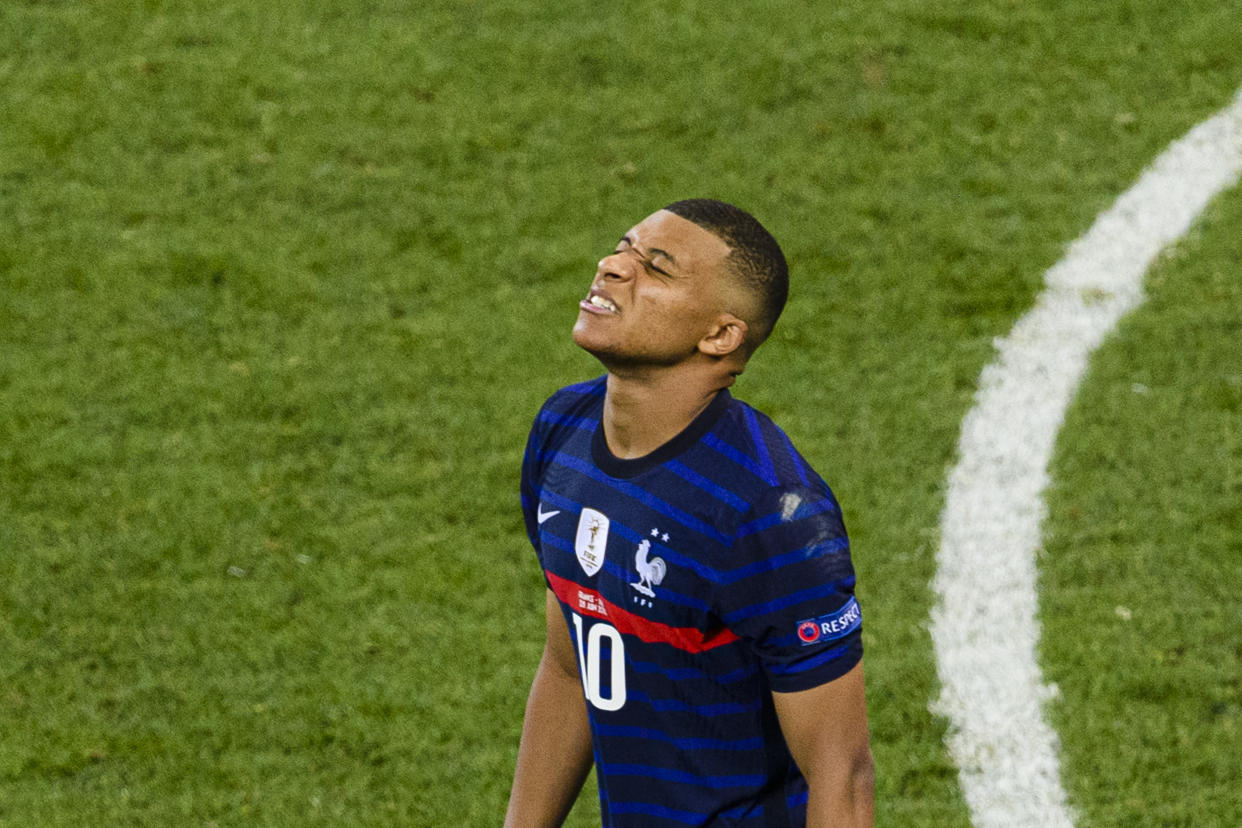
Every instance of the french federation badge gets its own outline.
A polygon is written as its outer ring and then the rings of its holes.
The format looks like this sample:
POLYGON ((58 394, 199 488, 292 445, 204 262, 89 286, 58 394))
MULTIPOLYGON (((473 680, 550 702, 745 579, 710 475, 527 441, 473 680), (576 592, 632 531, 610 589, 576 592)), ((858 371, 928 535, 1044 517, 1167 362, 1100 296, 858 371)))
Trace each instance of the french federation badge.
POLYGON ((575 550, 577 558, 584 571, 589 575, 595 575, 603 565, 610 524, 609 518, 601 512, 585 506, 580 515, 575 542, 575 550))

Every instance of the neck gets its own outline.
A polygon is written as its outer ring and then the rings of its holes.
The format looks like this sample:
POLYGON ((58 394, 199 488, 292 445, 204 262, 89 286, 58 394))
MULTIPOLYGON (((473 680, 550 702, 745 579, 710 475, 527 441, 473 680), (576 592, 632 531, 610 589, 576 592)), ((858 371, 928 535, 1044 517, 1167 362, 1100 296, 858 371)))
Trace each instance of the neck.
POLYGON ((632 459, 649 454, 684 430, 711 402, 719 392, 733 384, 734 374, 704 373, 663 369, 619 370, 610 366, 602 420, 606 442, 611 452, 620 459, 632 459))

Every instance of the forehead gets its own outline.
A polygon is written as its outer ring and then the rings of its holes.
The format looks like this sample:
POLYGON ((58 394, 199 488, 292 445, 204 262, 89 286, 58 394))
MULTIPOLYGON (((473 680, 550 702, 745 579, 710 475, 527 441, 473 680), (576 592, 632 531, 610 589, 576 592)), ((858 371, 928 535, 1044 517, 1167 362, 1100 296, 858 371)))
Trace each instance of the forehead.
POLYGON ((649 252, 655 250, 662 252, 672 259, 679 268, 687 270, 713 269, 729 255, 731 248, 716 235, 694 223, 666 210, 658 210, 630 229, 626 235, 632 245, 649 252))

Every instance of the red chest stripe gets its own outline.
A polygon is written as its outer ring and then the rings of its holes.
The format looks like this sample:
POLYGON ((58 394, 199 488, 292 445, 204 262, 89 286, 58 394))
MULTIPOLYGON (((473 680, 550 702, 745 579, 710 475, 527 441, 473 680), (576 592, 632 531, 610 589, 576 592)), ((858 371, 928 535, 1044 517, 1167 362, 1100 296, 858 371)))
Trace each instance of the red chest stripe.
POLYGON ((545 571, 554 592, 560 601, 578 613, 607 620, 620 632, 632 635, 647 643, 664 643, 686 652, 697 653, 732 643, 739 637, 726 628, 707 634, 693 627, 677 627, 647 619, 605 599, 596 591, 580 587, 577 583, 545 571))

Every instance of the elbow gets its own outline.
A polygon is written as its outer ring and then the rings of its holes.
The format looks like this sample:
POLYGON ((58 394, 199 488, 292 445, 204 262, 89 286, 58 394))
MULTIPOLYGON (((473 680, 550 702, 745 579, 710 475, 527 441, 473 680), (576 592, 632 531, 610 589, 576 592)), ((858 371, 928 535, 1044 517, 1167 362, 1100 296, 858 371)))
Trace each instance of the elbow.
POLYGON ((872 826, 874 819, 874 802, 875 768, 873 755, 869 746, 865 746, 855 753, 851 768, 850 779, 851 797, 854 805, 855 825, 872 826))
POLYGON ((873 756, 868 745, 863 745, 844 755, 826 773, 809 775, 807 779, 810 790, 807 818, 807 828, 819 828, 829 826, 853 826, 857 828, 871 828, 874 822, 874 793, 875 771, 873 756))

